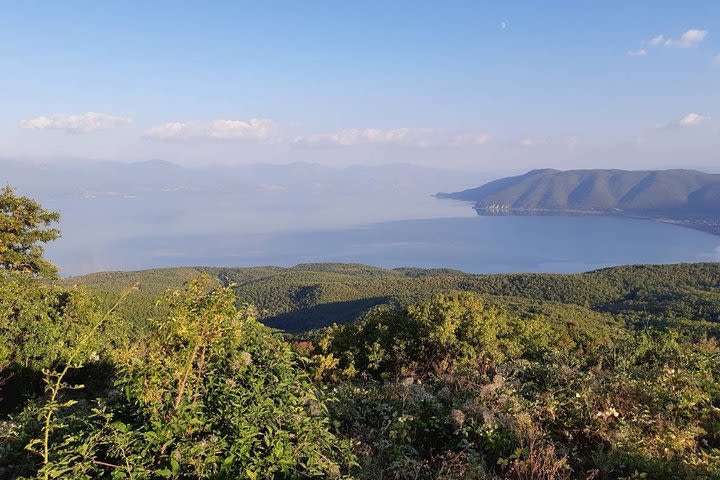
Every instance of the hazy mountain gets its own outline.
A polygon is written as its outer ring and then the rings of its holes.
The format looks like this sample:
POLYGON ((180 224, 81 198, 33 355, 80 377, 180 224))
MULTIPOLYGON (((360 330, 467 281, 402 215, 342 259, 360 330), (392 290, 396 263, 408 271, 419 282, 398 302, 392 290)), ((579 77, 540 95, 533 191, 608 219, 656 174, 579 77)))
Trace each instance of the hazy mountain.
POLYGON ((556 211, 601 212, 679 216, 720 216, 720 175, 691 170, 630 171, 618 170, 581 170, 561 171, 549 169, 531 171, 523 175, 495 180, 480 187, 449 194, 441 193, 438 197, 476 202, 477 210, 520 211, 556 211))
POLYGON ((488 180, 492 175, 469 174, 465 172, 421 167, 407 164, 396 164, 369 166, 360 165, 337 168, 311 163, 220 165, 211 165, 203 167, 186 167, 162 160, 152 160, 140 162, 97 162, 42 164, 0 159, 0 182, 12 184, 22 193, 47 198, 82 196, 88 192, 131 194, 185 190, 213 194, 221 192, 293 192, 297 195, 315 191, 331 191, 339 193, 389 191, 413 191, 428 197, 439 188, 460 185, 470 186, 480 180, 488 180))
POLYGON ((62 267, 64 273, 76 273, 134 265, 139 252, 121 253, 117 245, 130 246, 138 242, 155 245, 158 255, 179 255, 170 245, 180 238, 186 247, 198 252, 210 247, 196 237, 239 239, 250 235, 319 230, 414 218, 430 218, 465 215, 465 206, 436 201, 432 196, 436 190, 472 186, 493 177, 403 164, 372 166, 331 167, 312 163, 223 165, 187 167, 159 160, 132 163, 114 162, 64 162, 45 164, 0 160, 0 184, 10 183, 21 194, 35 198, 48 208, 60 212, 62 238, 48 247, 49 256, 62 267))

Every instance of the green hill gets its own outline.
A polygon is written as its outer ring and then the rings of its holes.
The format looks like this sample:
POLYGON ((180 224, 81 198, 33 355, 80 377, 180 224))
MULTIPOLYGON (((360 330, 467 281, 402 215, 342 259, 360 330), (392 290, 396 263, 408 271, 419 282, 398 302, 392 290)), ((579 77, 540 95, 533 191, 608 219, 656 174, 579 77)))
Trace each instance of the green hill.
POLYGON ((720 176, 691 170, 630 171, 618 170, 579 170, 561 171, 550 169, 532 170, 524 175, 500 179, 476 188, 454 193, 440 193, 438 197, 463 200, 475 202, 478 208, 485 209, 537 211, 624 212, 637 214, 716 215, 720 208, 720 176))
POLYGON ((155 300, 163 290, 179 287, 195 276, 205 273, 219 283, 233 286, 239 301, 258 305, 264 322, 269 326, 292 332, 306 331, 332 324, 352 321, 373 307, 384 304, 406 304, 428 298, 435 294, 451 291, 470 291, 487 296, 493 304, 513 304, 513 309, 521 312, 542 311, 562 316, 566 313, 576 318, 579 310, 588 318, 610 315, 634 323, 692 322, 696 326, 702 324, 713 329, 720 320, 720 263, 617 267, 579 274, 534 274, 472 275, 453 270, 437 269, 385 269, 355 264, 305 264, 289 268, 269 267, 235 268, 190 268, 160 269, 137 272, 98 273, 64 280, 67 284, 83 284, 98 292, 109 302, 125 287, 138 283, 140 288, 125 305, 126 312, 139 319, 146 318, 154 313, 155 300))

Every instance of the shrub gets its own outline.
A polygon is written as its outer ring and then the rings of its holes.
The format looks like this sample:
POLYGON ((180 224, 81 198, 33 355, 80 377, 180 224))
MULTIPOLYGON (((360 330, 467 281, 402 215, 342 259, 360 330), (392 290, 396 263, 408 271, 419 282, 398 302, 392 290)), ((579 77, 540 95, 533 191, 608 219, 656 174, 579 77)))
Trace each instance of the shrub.
POLYGON ((354 460, 347 444, 332 433, 322 394, 299 368, 289 346, 255 321, 253 309, 247 306, 236 309, 234 296, 229 289, 221 288, 206 293, 204 281, 195 281, 184 291, 175 292, 169 299, 170 315, 157 323, 155 335, 126 352, 119 362, 116 390, 109 392, 93 409, 76 404, 62 421, 65 427, 54 432, 50 457, 54 472, 65 478, 185 478, 293 478, 302 477, 335 478, 347 471, 354 460))

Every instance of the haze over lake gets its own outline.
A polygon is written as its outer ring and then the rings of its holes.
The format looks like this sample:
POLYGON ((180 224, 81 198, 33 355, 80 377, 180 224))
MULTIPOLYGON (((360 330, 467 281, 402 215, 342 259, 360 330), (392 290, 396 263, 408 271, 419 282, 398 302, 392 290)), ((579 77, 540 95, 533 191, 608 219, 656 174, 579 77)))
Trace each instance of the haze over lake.
POLYGON ((472 187, 501 176, 399 165, 335 168, 306 164, 187 169, 165 162, 95 164, 91 167, 32 166, 5 162, 0 165, 7 181, 20 186, 20 192, 34 196, 49 208, 60 211, 62 238, 47 246, 48 256, 61 267, 63 276, 106 270, 130 270, 170 266, 211 266, 292 265, 304 262, 359 262, 385 267, 450 267, 472 272, 576 272, 620 264, 720 261, 720 237, 658 222, 608 217, 478 217, 470 203, 432 198, 434 193, 472 187))
POLYGON ((658 222, 611 217, 531 217, 515 216, 483 217, 473 216, 384 222, 358 227, 245 235, 239 234, 144 236, 109 242, 100 248, 85 250, 67 246, 60 242, 51 249, 51 256, 63 266, 65 274, 74 274, 95 269, 81 267, 102 263, 102 269, 140 269, 157 267, 202 265, 215 266, 292 265, 308 262, 356 262, 385 267, 448 267, 474 273, 539 272, 580 272, 615 265, 638 263, 666 263, 720 261, 720 238, 706 233, 658 222))

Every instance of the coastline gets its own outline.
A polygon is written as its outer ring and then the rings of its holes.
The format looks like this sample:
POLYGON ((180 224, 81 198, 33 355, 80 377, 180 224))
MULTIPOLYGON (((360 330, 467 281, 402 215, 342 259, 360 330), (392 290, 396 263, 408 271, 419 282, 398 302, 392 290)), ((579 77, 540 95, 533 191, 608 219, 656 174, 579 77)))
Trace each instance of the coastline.
POLYGON ((688 216, 682 217, 659 213, 655 215, 636 212, 629 212, 621 210, 612 210, 608 211, 594 210, 552 209, 531 209, 509 208, 493 208, 482 206, 476 204, 472 207, 478 215, 485 216, 513 215, 520 216, 614 216, 634 219, 651 220, 697 230, 717 236, 720 236, 720 217, 698 216, 688 216))

